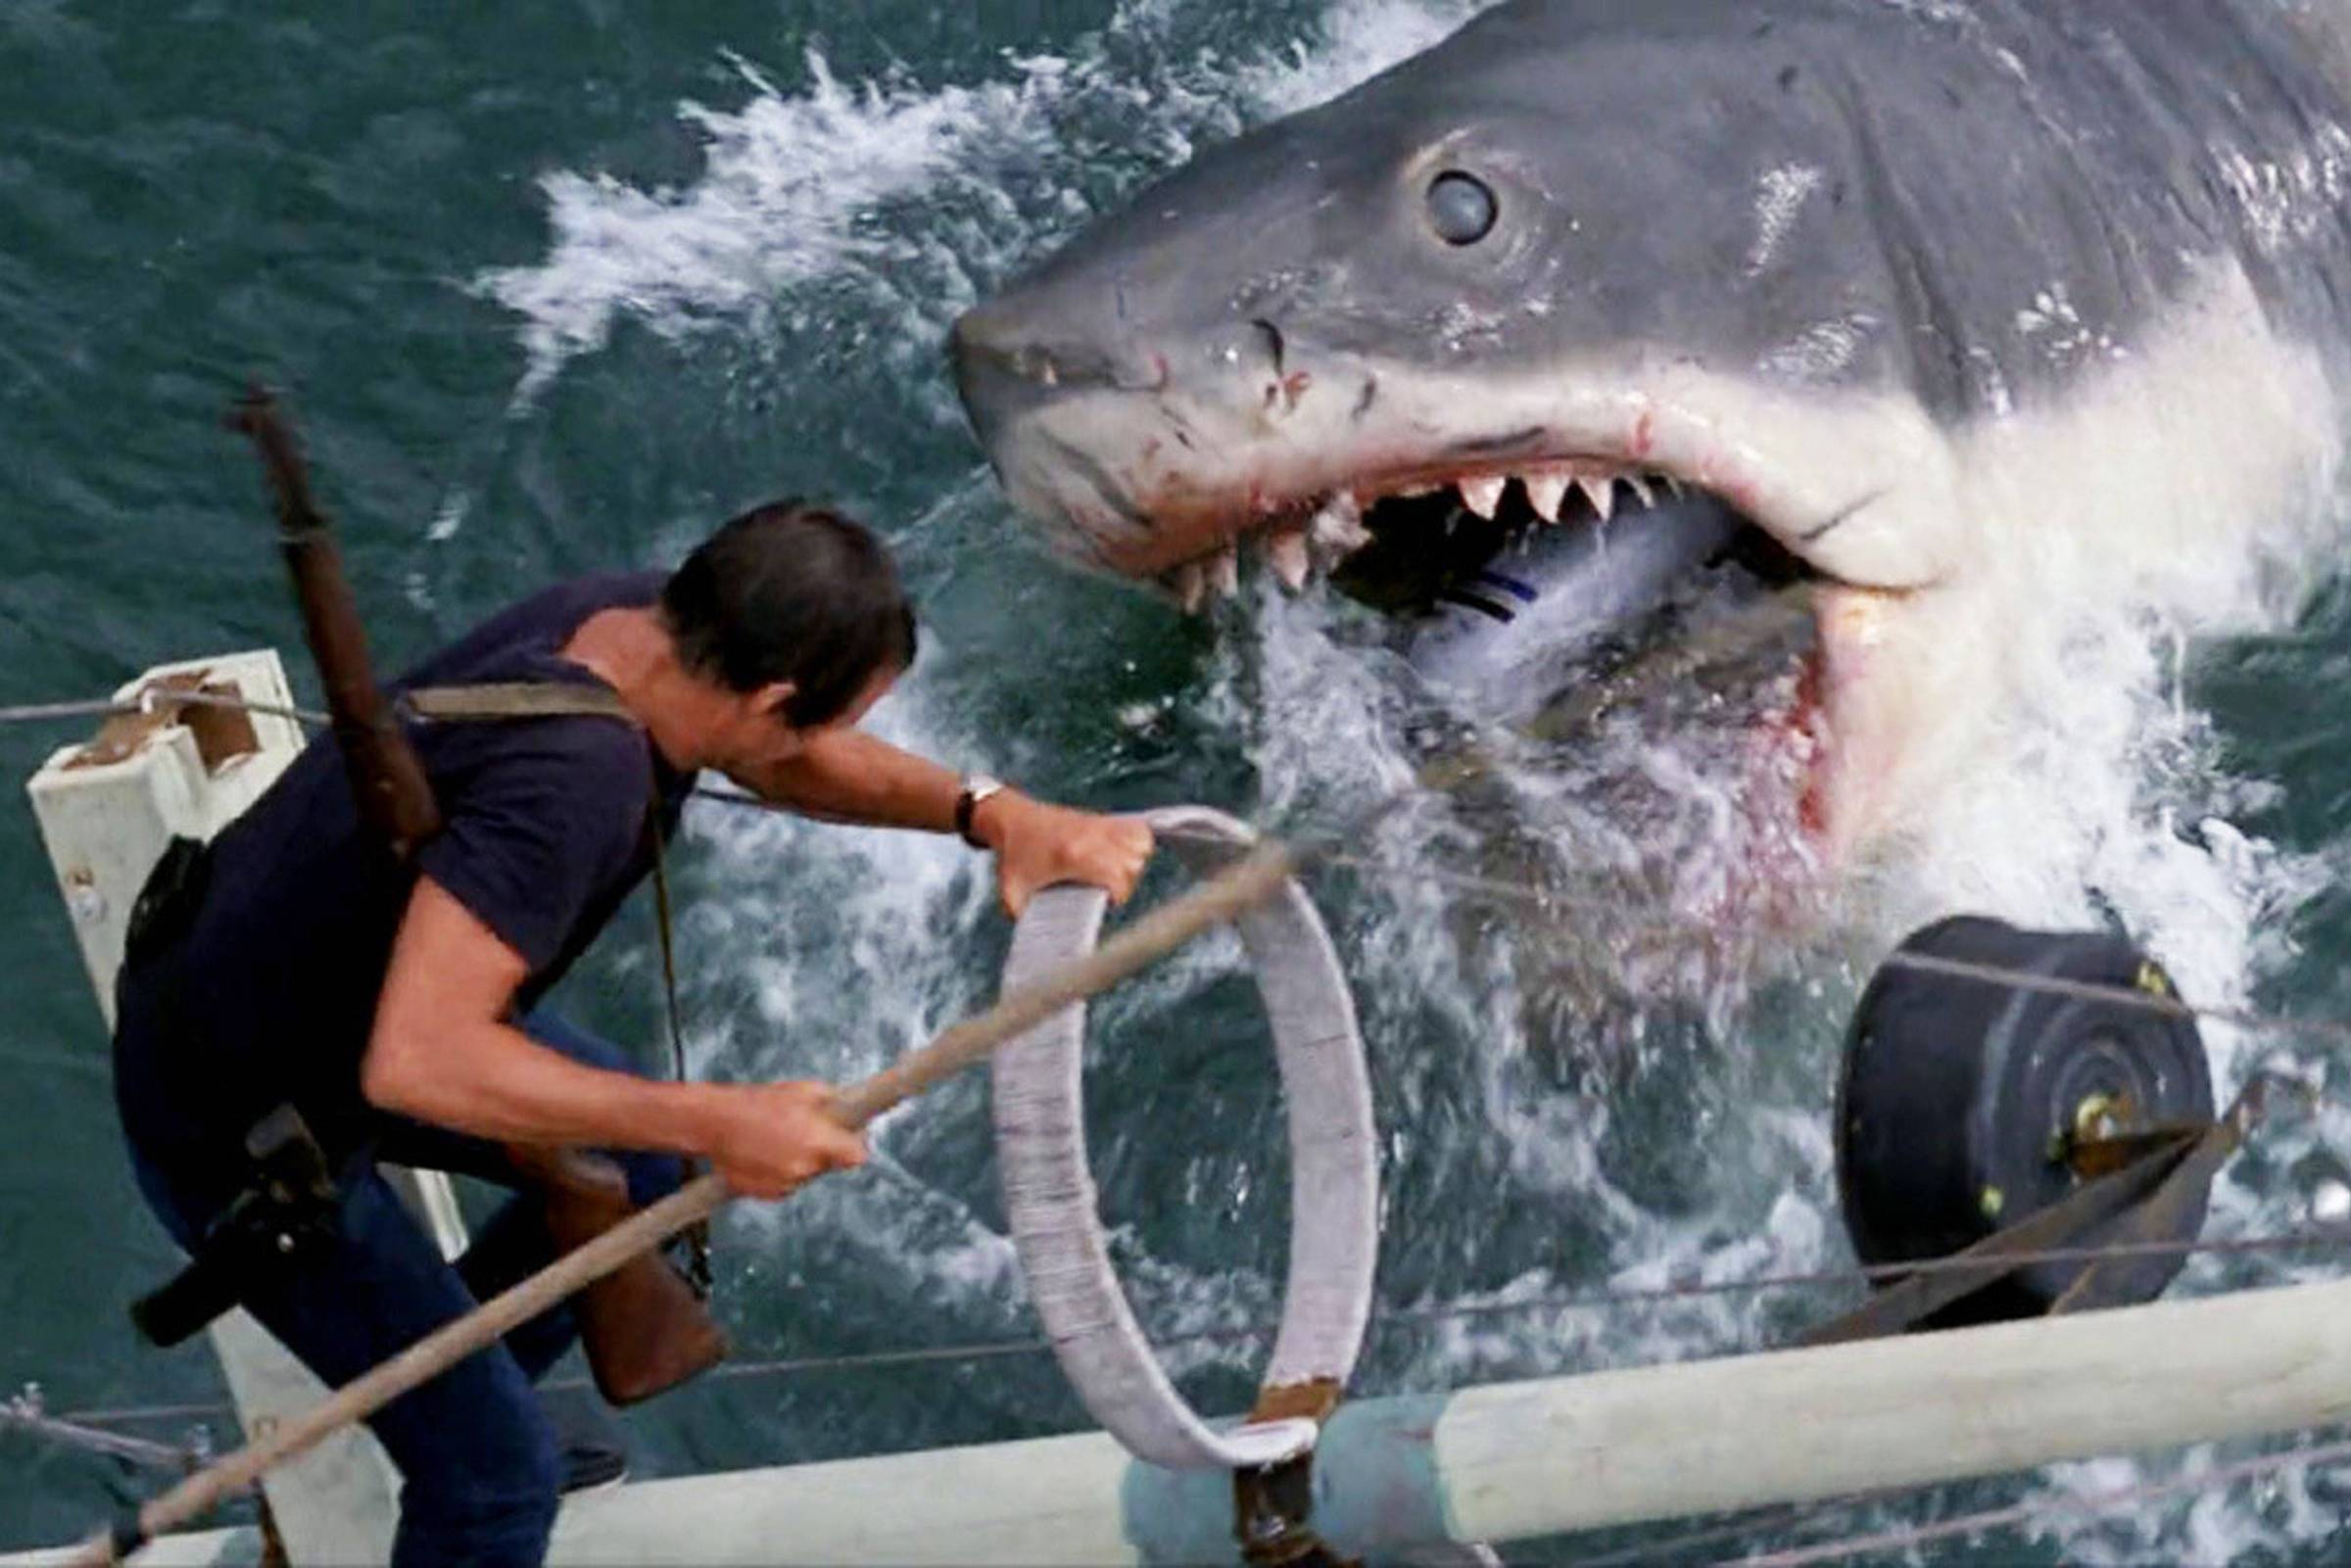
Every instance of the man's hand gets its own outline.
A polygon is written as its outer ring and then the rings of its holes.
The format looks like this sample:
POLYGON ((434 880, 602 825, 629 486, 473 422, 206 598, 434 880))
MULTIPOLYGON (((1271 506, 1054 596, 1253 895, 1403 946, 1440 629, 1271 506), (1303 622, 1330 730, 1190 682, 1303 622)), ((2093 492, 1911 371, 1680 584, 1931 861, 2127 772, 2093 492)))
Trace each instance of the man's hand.
POLYGON ((1042 803, 1008 788, 982 802, 973 815, 974 833, 997 853, 1000 896, 1007 913, 1018 920, 1038 888, 1070 881, 1101 888, 1121 905, 1130 897, 1155 845, 1151 830, 1138 820, 1088 813, 1042 803))
POLYGON ((862 1165, 867 1154, 862 1136, 842 1126, 831 1111, 833 1088, 821 1082, 796 1081, 758 1085, 714 1085, 707 1088, 704 1130, 697 1150, 739 1196, 764 1200, 782 1199, 823 1173, 862 1165))

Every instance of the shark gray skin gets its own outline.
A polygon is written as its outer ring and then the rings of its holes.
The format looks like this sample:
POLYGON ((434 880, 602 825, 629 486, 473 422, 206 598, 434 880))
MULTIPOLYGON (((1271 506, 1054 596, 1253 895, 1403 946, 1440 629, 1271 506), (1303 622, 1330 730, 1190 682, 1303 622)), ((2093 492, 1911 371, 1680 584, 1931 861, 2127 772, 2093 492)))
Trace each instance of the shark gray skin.
POLYGON ((967 409, 1011 499, 1079 558, 1192 596, 1235 575, 1234 545, 1247 540, 1290 582, 1362 543, 1365 510, 1446 486, 1468 507, 1625 525, 1644 479, 1698 493, 1764 529, 1817 575, 1822 801, 1832 840, 1865 839, 1964 747, 2029 603, 2064 563, 2097 562, 2117 584, 2241 570, 2254 533, 2327 511, 2342 441, 2351 282, 2351 5, 2281 0, 1514 0, 1346 95, 1208 151, 957 323, 952 347, 967 409))

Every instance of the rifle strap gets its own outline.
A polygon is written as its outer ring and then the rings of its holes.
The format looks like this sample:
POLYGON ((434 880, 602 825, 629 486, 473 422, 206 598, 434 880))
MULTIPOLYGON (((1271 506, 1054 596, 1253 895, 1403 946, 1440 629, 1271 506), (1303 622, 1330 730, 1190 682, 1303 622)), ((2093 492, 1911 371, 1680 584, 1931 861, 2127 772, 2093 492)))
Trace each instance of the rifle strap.
MULTIPOLYGON (((613 719, 643 729, 634 715, 609 689, 563 683, 494 683, 415 689, 401 697, 401 706, 415 717, 434 722, 504 722, 556 717, 598 717, 613 719)), ((672 1069, 677 1081, 687 1081, 685 1032, 679 995, 671 885, 667 870, 667 845, 657 797, 649 809, 647 828, 652 844, 652 876, 672 1069)), ((714 1281, 706 1220, 687 1229, 688 1276, 697 1294, 706 1299, 714 1281)), ((703 1171, 700 1161, 686 1161, 688 1181, 703 1171)))

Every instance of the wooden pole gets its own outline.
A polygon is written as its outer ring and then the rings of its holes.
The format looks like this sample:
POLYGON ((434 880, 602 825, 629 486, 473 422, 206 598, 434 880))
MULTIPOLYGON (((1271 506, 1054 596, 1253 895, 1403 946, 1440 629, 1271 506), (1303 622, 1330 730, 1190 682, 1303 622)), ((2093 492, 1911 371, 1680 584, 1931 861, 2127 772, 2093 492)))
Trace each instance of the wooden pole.
MULTIPOLYGON (((198 1518, 276 1466, 377 1410, 684 1229, 709 1216, 733 1196, 720 1177, 706 1174, 347 1385, 312 1410, 149 1501, 120 1527, 92 1538, 80 1560, 92 1564, 115 1563, 153 1539, 198 1518)), ((1271 840, 1219 876, 1114 935, 1090 955, 1045 980, 1002 998, 985 1013, 957 1024, 884 1071, 838 1092, 833 1109, 843 1124, 853 1130, 962 1070, 1055 1014, 1137 973, 1210 928, 1224 925, 1274 895, 1297 870, 1297 856, 1271 840)))

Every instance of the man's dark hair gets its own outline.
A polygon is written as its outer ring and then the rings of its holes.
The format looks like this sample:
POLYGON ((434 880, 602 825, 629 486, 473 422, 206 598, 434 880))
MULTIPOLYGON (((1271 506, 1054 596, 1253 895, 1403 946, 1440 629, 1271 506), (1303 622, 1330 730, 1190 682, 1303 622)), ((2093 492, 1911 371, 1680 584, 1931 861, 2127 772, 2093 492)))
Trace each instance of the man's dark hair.
POLYGON ((660 612, 682 662, 693 671, 744 693, 780 681, 794 684, 783 714, 794 727, 818 727, 840 717, 879 672, 910 668, 918 648, 913 613, 887 549, 870 531, 840 514, 791 499, 757 507, 726 523, 677 569, 661 592, 660 612))

